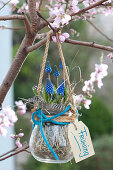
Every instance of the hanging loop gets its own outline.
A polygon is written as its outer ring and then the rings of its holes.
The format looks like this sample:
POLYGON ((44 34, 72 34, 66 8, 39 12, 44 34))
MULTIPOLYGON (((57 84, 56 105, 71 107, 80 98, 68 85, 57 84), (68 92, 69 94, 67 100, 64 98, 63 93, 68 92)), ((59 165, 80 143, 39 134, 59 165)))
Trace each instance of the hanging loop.
POLYGON ((39 96, 41 88, 42 84, 42 81, 44 73, 46 62, 47 57, 48 53, 49 46, 51 34, 52 34, 52 31, 50 31, 47 36, 47 40, 45 50, 42 64, 42 68, 41 69, 39 81, 37 89, 37 93, 39 96))
MULTIPOLYGON (((69 93, 71 93, 71 86, 68 73, 67 70, 64 57, 63 54, 62 48, 61 47, 61 43, 59 39, 59 33, 56 33, 57 43, 59 51, 59 52, 61 59, 63 67, 63 69, 67 83, 69 89, 69 93)), ((73 97, 71 97, 70 100, 72 103, 73 106, 74 104, 73 97)))

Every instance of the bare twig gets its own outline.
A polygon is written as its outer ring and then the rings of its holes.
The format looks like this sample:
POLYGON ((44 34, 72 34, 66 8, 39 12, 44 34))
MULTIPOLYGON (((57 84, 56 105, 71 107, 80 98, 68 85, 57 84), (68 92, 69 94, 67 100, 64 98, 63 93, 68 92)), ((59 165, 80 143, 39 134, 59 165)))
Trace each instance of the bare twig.
POLYGON ((16 147, 7 152, 1 155, 0 154, 0 158, 3 157, 8 154, 15 151, 18 147, 16 147))
POLYGON ((113 54, 113 48, 111 47, 98 44, 95 44, 95 42, 91 42, 79 41, 70 39, 66 39, 65 42, 70 44, 79 45, 91 47, 103 50, 112 52, 113 54))
POLYGON ((50 28, 55 32, 56 31, 51 25, 48 20, 47 20, 37 11, 38 16, 44 20, 47 24, 47 26, 48 24, 50 28))
POLYGON ((2 2, 3 4, 3 5, 0 9, 0 10, 4 8, 11 0, 7 1, 6 3, 2 2))
POLYGON ((93 23, 88 19, 87 18, 87 22, 92 25, 93 29, 94 27, 96 31, 97 31, 108 40, 112 42, 113 44, 113 40, 111 39, 104 33, 93 23))
POLYGON ((13 31, 18 30, 25 30, 25 27, 7 27, 3 25, 1 27, 0 25, 0 29, 4 29, 2 30, 6 29, 13 30, 13 31))
POLYGON ((100 5, 104 2, 109 1, 107 0, 101 0, 97 2, 93 4, 92 4, 85 8, 78 11, 79 12, 73 13, 72 12, 71 16, 79 15, 86 12, 87 11, 96 7, 100 5))
POLYGON ((8 20, 25 20, 25 16, 23 15, 7 15, 5 16, 0 16, 0 20, 5 20, 3 21, 8 20))
POLYGON ((24 151, 29 148, 29 145, 27 145, 25 146, 11 154, 9 154, 9 155, 4 157, 0 159, 0 161, 2 161, 8 158, 20 153, 24 151))
POLYGON ((43 0, 40 0, 38 11, 39 10, 40 12, 41 8, 41 7, 43 0))

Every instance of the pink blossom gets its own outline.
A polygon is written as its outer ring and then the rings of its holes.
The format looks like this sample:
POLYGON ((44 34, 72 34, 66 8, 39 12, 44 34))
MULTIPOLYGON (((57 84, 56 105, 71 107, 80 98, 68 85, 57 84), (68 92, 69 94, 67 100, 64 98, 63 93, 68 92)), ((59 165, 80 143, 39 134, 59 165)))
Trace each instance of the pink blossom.
POLYGON ((85 7, 89 6, 89 0, 84 0, 83 3, 85 6, 85 7))
POLYGON ((111 59, 113 63, 113 53, 109 53, 107 56, 107 58, 111 59))
POLYGON ((71 3, 72 7, 72 11, 75 13, 77 13, 79 11, 79 7, 77 6, 78 4, 78 0, 72 0, 72 5, 71 3))
POLYGON ((79 105, 79 103, 80 105, 83 99, 84 98, 82 94, 78 95, 75 95, 77 96, 73 95, 73 98, 75 106, 79 105))
POLYGON ((11 12, 13 12, 16 8, 16 6, 19 2, 19 0, 12 0, 8 3, 10 4, 12 8, 11 7, 11 12))
MULTIPOLYGON (((67 37, 68 38, 69 38, 69 34, 67 33, 63 33, 59 35, 59 39, 61 43, 65 41, 67 37)), ((55 42, 57 42, 56 36, 52 36, 52 40, 55 42)))
POLYGON ((94 89, 93 82, 90 80, 86 81, 83 83, 85 84, 82 89, 82 91, 87 92, 87 91, 94 92, 94 89))
POLYGON ((11 123, 15 123, 18 119, 15 113, 11 108, 12 107, 5 107, 7 108, 3 108, 3 111, 4 113, 8 118, 11 123))
POLYGON ((62 34, 65 38, 65 39, 69 38, 69 34, 67 33, 62 33, 62 34))
POLYGON ((101 78, 100 79, 98 78, 96 82, 96 83, 99 89, 100 88, 104 85, 103 84, 101 78))
POLYGON ((14 5, 16 6, 19 2, 19 0, 11 0, 9 3, 9 4, 14 5))
POLYGON ((59 13, 61 14, 58 14, 54 20, 53 24, 52 22, 51 25, 52 27, 56 28, 63 27, 63 26, 68 24, 71 19, 71 16, 67 14, 63 13, 59 13))
POLYGON ((3 119, 4 126, 9 127, 10 126, 10 122, 7 116, 4 116, 3 119))
POLYGON ((18 108, 19 114, 22 115, 26 113, 26 105, 21 101, 23 100, 18 100, 20 101, 15 101, 15 103, 18 108))
POLYGON ((89 105, 91 104, 91 100, 90 100, 86 98, 81 94, 79 95, 75 95, 77 96, 73 95, 73 97, 75 106, 77 107, 81 104, 83 104, 86 109, 89 109, 89 105))
POLYGON ((16 140, 16 144, 18 147, 19 148, 23 147, 22 146, 22 144, 20 142, 20 137, 21 139, 24 135, 24 133, 21 133, 17 134, 11 134, 10 136, 11 138, 16 140))
POLYGON ((0 113, 0 133, 3 137, 4 136, 7 134, 7 127, 13 126, 14 124, 18 119, 15 113, 10 107, 5 107, 7 108, 3 108, 0 113))
POLYGON ((19 139, 17 139, 16 142, 17 147, 20 148, 22 147, 22 144, 21 144, 19 139))
POLYGON ((24 133, 19 133, 18 136, 20 138, 24 136, 24 133))
POLYGON ((91 104, 91 100, 85 99, 84 99, 83 103, 85 108, 87 109, 91 108, 88 106, 91 104))
POLYGON ((13 139, 15 139, 15 135, 13 134, 12 134, 9 136, 13 139))
POLYGON ((65 36, 61 35, 60 34, 59 39, 61 43, 65 41, 65 36))
POLYGON ((108 72, 107 74, 108 65, 104 64, 98 65, 99 64, 95 64, 95 69, 96 73, 103 75, 102 76, 103 79, 106 75, 107 77, 108 72))
POLYGON ((6 127, 2 124, 0 124, 0 133, 2 136, 6 136, 7 132, 7 131, 6 127))
POLYGON ((29 9, 28 4, 24 3, 23 4, 21 7, 21 8, 18 9, 17 13, 22 13, 23 12, 27 14, 28 12, 29 14, 29 9))

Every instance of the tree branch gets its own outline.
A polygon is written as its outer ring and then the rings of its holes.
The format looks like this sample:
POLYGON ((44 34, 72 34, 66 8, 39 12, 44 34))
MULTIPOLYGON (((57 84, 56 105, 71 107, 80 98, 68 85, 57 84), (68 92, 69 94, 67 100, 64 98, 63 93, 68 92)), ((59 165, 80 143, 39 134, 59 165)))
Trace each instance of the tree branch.
POLYGON ((5 16, 0 16, 0 20, 5 20, 3 21, 8 20, 25 20, 25 16, 23 15, 7 15, 5 16))
POLYGON ((20 30, 25 30, 25 27, 7 27, 3 25, 1 27, 0 25, 0 29, 4 29, 2 30, 6 29, 13 30, 13 31, 20 30))
POLYGON ((100 5, 104 2, 109 1, 107 0, 101 0, 97 2, 93 4, 92 4, 89 6, 83 9, 82 9, 75 13, 72 13, 71 16, 79 15, 87 11, 100 5))
POLYGON ((105 34, 94 24, 88 19, 86 19, 89 24, 92 25, 93 28, 97 31, 108 40, 112 42, 113 44, 113 40, 111 39, 105 34))
POLYGON ((0 161, 2 161, 17 154, 22 152, 29 148, 29 145, 27 145, 25 146, 11 154, 9 154, 9 155, 4 157, 0 159, 0 161))
MULTIPOLYGON (((47 37, 44 38, 44 39, 33 45, 28 47, 26 50, 27 52, 31 52, 37 49, 38 48, 39 48, 45 44, 47 40, 47 37)), ((51 32, 47 32, 49 33, 53 34, 51 33, 54 31, 49 31, 51 32)))
POLYGON ((41 8, 41 7, 43 0, 40 0, 38 11, 39 10, 40 12, 41 8))
POLYGON ((15 151, 18 147, 16 147, 7 152, 1 155, 0 154, 0 158, 3 157, 8 154, 15 151))
POLYGON ((31 21, 31 25, 32 31, 33 33, 37 33, 38 31, 39 26, 40 22, 40 18, 37 16, 36 7, 36 1, 34 0, 30 0, 28 1, 29 9, 29 13, 31 21))
POLYGON ((36 10, 35 4, 35 0, 29 0, 29 9, 30 15, 32 26, 32 30, 31 32, 31 27, 28 20, 27 21, 26 16, 22 15, 18 15, 6 16, 0 17, 0 20, 6 20, 17 19, 21 19, 25 21, 26 30, 26 34, 24 38, 16 55, 9 70, 0 87, 0 107, 2 107, 2 104, 6 95, 10 88, 13 83, 18 75, 25 60, 28 54, 28 50, 27 52, 26 48, 32 45, 35 39, 36 35, 39 30, 39 23, 40 25, 37 14, 35 10, 36 10))
POLYGON ((108 46, 101 45, 97 44, 94 43, 96 42, 87 42, 74 40, 70 39, 66 39, 65 42, 71 44, 75 45, 79 45, 91 47, 103 50, 109 51, 113 53, 113 48, 108 46))
POLYGON ((4 8, 11 0, 7 1, 6 3, 2 2, 3 4, 3 5, 0 9, 0 10, 4 8))

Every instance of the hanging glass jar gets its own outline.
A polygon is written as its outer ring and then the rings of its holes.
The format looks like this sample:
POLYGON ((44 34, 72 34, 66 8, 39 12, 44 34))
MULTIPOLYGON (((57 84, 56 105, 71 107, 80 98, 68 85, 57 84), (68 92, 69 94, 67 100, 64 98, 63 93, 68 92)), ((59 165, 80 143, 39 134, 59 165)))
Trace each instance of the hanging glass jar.
POLYGON ((30 146, 30 150, 35 159, 36 159, 39 161, 49 163, 65 163, 69 161, 73 158, 73 152, 72 154, 70 143, 68 137, 68 125, 56 125, 49 123, 45 123, 42 127, 47 140, 50 145, 54 151, 57 155, 59 160, 56 160, 56 159, 52 153, 49 149, 44 140, 41 133, 40 129, 41 128, 37 125, 36 124, 32 132, 29 145, 30 146))
MULTIPOLYGON (((33 112, 32 117, 33 123, 34 123, 32 132, 29 144, 30 150, 35 159, 42 162, 51 163, 65 163, 69 161, 73 158, 73 155, 68 137, 68 125, 69 123, 74 121, 77 115, 75 109, 72 108, 73 103, 72 95, 71 90, 71 86, 65 63, 65 62, 62 51, 58 33, 56 33, 57 40, 59 52, 61 57, 63 72, 64 70, 65 80, 59 85, 59 89, 57 86, 57 93, 58 95, 62 95, 62 100, 66 99, 65 98, 64 92, 65 88, 64 83, 66 79, 70 95, 68 101, 67 105, 64 103, 60 105, 57 104, 61 102, 51 104, 52 99, 54 99, 53 88, 52 84, 50 80, 50 73, 51 71, 49 63, 48 63, 47 67, 46 72, 49 72, 47 80, 46 92, 51 96, 50 104, 46 102, 45 104, 43 100, 39 100, 35 102, 36 110, 33 112), (43 109, 43 108, 47 111, 49 110, 50 115, 44 114, 43 109), (67 106, 68 103, 69 105, 69 101, 72 104, 67 106)), ((42 84, 42 82, 45 66, 50 39, 50 34, 49 34, 47 39, 45 51, 39 81, 37 91, 38 98, 40 96, 40 92, 42 84)), ((59 75, 55 73, 58 72, 55 66, 55 70, 54 74, 56 78, 59 75)))

